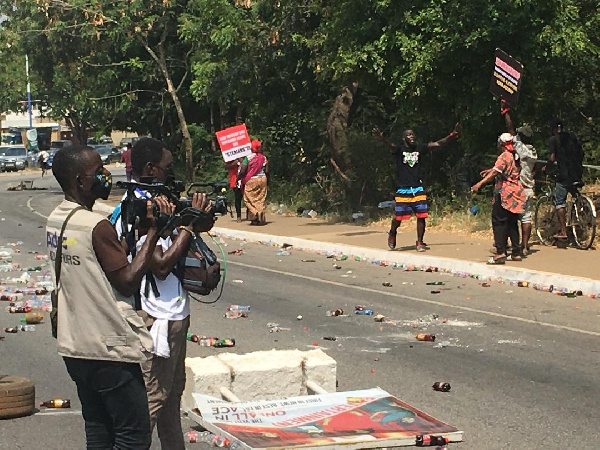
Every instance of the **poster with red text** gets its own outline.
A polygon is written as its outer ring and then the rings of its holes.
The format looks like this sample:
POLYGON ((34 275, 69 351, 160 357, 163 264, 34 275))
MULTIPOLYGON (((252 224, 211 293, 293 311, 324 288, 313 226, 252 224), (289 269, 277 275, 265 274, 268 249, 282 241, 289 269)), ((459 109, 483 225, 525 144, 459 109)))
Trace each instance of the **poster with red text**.
POLYGON ((216 136, 225 162, 231 161, 241 157, 247 156, 251 154, 251 143, 245 124, 241 124, 216 132, 216 136))
POLYGON ((213 432, 240 443, 240 448, 255 449, 282 449, 326 447, 331 448, 378 448, 390 446, 415 446, 417 435, 433 435, 446 437, 452 442, 462 441, 462 433, 455 428, 428 415, 405 403, 380 388, 373 389, 296 397, 278 400, 263 400, 233 403, 200 394, 193 394, 203 426, 213 432))

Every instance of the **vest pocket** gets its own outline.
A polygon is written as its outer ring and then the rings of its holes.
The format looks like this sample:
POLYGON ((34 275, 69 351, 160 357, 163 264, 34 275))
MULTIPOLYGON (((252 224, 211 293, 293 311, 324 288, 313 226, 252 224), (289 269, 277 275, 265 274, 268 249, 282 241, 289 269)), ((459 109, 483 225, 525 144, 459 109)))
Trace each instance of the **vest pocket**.
POLYGON ((143 349, 148 352, 153 352, 153 342, 151 337, 146 327, 143 319, 139 316, 135 310, 131 309, 125 310, 120 310, 122 316, 130 327, 132 332, 136 335, 143 349))

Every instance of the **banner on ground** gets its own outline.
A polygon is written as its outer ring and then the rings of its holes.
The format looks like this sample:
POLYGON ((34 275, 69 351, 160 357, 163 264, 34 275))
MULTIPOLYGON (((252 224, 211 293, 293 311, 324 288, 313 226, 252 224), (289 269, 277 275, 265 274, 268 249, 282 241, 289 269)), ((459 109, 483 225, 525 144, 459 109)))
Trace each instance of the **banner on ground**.
POLYGON ((517 105, 519 97, 519 93, 523 72, 523 65, 506 53, 500 49, 496 49, 494 60, 494 68, 491 79, 489 91, 496 96, 505 99, 508 104, 513 108, 517 105))
POLYGON ((245 124, 241 124, 216 132, 216 136, 225 162, 231 161, 241 157, 247 156, 251 154, 251 143, 245 124))
POLYGON ((462 432, 410 406, 380 388, 296 397, 279 400, 264 400, 235 403, 200 394, 192 394, 202 419, 201 425, 214 432, 240 442, 244 448, 254 449, 315 447, 324 446, 334 448, 339 445, 349 448, 368 448, 415 445, 416 435, 443 435, 456 442, 462 440, 462 432))

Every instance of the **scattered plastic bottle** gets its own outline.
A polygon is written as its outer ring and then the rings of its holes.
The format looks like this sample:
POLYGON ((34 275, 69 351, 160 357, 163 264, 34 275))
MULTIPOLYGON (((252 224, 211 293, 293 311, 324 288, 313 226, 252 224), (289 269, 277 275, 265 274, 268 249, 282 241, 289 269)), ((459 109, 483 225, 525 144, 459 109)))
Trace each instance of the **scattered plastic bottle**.
POLYGON ((0 295, 0 300, 9 301, 13 301, 20 300, 23 298, 23 294, 21 293, 15 293, 11 294, 6 294, 0 295))
POLYGON ((323 337, 324 340, 331 341, 336 341, 337 339, 337 337, 331 336, 327 336, 323 337))
POLYGON ((207 337, 203 338, 198 338, 198 344, 203 347, 211 347, 215 341, 216 342, 218 339, 219 338, 210 337, 207 337))
POLYGON ((227 311, 233 310, 237 310, 245 312, 250 312, 251 307, 248 305, 231 305, 226 308, 227 311))
POLYGON ((530 284, 526 281, 519 281, 517 285, 519 287, 528 287, 529 285, 530 284))
POLYGON ((186 440, 190 443, 197 443, 199 434, 197 431, 193 430, 186 432, 186 440))
POLYGON ((436 338, 435 335, 422 333, 419 333, 415 335, 415 339, 422 341, 434 342, 436 338))
POLYGON ((71 400, 67 399, 56 398, 51 400, 47 401, 40 402, 39 405, 40 407, 55 408, 70 408, 71 406, 71 400))
POLYGON ((289 251, 285 250, 281 250, 276 253, 277 256, 289 256, 292 254, 289 251))
POLYGON ((443 446, 449 443, 449 439, 447 437, 439 436, 422 435, 418 435, 416 438, 416 446, 420 447, 431 446, 443 446))
POLYGON ((218 339, 211 345, 214 347, 219 348, 230 347, 234 347, 235 345, 235 339, 226 338, 224 339, 218 339))
POLYGON ((437 382, 433 383, 432 387, 435 391, 446 392, 450 391, 451 387, 451 386, 449 383, 445 382, 437 382))
POLYGON ((4 330, 4 332, 9 333, 16 333, 20 330, 16 327, 5 327, 4 330))
POLYGON ((197 335, 189 333, 187 333, 186 338, 186 340, 197 343, 199 339, 197 335))
POLYGON ((343 309, 339 308, 338 309, 325 312, 327 317, 335 316, 339 316, 344 314, 344 313, 343 309))
POLYGON ((435 281, 433 282, 427 282, 426 285, 445 285, 446 283, 447 282, 439 281, 435 281))
POLYGON ((30 332, 35 331, 36 328, 35 325, 29 325, 25 324, 20 326, 20 330, 24 332, 30 332))
POLYGON ((373 315, 374 313, 374 311, 370 309, 365 309, 361 310, 355 310, 355 314, 360 315, 373 315))
POLYGON ((248 313, 240 310, 234 309, 232 310, 227 310, 223 316, 224 317, 228 319, 236 319, 242 317, 246 318, 248 317, 248 313))

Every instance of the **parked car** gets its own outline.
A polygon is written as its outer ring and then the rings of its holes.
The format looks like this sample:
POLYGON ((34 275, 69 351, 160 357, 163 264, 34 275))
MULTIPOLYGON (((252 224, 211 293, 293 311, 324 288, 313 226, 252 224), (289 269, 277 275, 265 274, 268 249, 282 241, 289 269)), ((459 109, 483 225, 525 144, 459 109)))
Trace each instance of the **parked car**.
POLYGON ((16 146, 10 146, 2 147, 0 158, 2 162, 1 167, 3 171, 14 171, 23 170, 28 167, 35 165, 36 159, 36 154, 31 152, 29 155, 24 145, 18 145, 16 146))
POLYGON ((50 150, 58 150, 61 148, 73 145, 73 142, 70 140, 57 140, 55 141, 51 141, 50 148, 50 150))
POLYGON ((120 147, 121 151, 125 149, 128 143, 129 144, 133 145, 142 137, 124 137, 126 138, 122 138, 119 144, 119 149, 120 147))
POLYGON ((100 155, 103 164, 110 164, 116 162, 121 162, 121 154, 119 150, 111 146, 113 145, 90 145, 97 150, 100 155))
POLYGON ((88 138, 87 141, 87 145, 93 146, 96 145, 109 145, 114 148, 114 144, 111 137, 107 136, 101 136, 101 137, 97 139, 92 137, 88 138))

